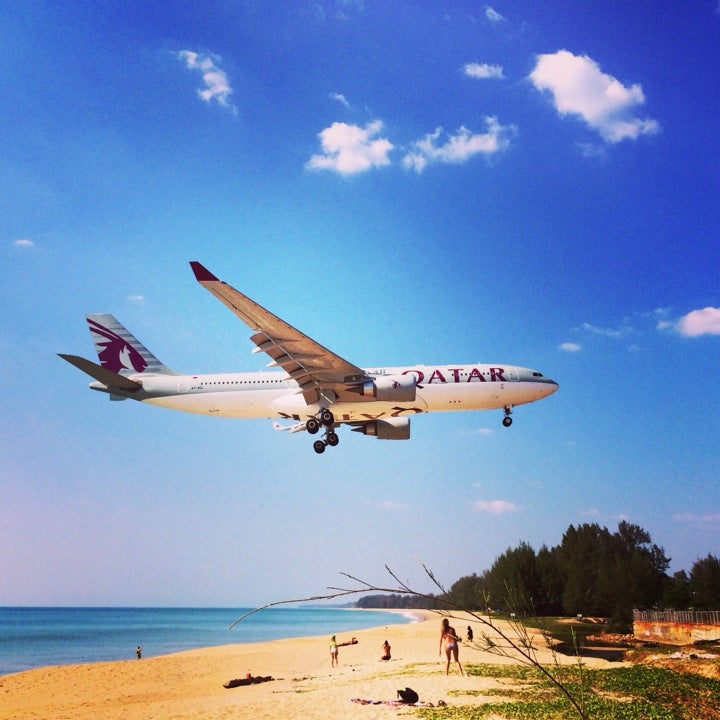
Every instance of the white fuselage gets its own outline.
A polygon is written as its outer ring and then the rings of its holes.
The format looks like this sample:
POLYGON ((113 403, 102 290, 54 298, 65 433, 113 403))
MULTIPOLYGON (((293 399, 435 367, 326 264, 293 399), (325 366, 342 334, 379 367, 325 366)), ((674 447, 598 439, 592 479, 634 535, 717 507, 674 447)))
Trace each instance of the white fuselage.
MULTIPOLYGON (((558 387, 555 382, 530 369, 505 365, 470 364, 435 366, 423 365, 369 369, 366 373, 372 377, 414 375, 418 384, 414 402, 382 402, 372 398, 363 398, 350 402, 322 402, 310 405, 306 403, 297 383, 283 371, 194 375, 145 374, 129 376, 142 383, 142 390, 134 398, 154 405, 192 413, 233 418, 282 418, 302 421, 314 415, 324 406, 331 405, 336 422, 361 422, 393 417, 405 417, 431 411, 476 410, 510 407, 536 401, 553 393, 558 387)), ((108 391, 101 383, 91 383, 94 389, 108 391)))

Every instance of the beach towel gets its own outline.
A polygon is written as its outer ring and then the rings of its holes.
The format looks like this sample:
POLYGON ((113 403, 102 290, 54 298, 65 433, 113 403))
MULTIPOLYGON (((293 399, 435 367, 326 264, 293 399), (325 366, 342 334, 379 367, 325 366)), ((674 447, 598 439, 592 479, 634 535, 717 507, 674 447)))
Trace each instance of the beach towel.
MULTIPOLYGON (((397 707, 405 707, 409 704, 401 700, 377 700, 361 698, 351 698, 350 701, 357 704, 364 705, 383 705, 397 707)), ((423 707, 432 708, 436 706, 430 702, 420 702, 418 701, 412 705, 418 707, 423 707)), ((445 701, 440 700, 437 706, 446 706, 445 701)))

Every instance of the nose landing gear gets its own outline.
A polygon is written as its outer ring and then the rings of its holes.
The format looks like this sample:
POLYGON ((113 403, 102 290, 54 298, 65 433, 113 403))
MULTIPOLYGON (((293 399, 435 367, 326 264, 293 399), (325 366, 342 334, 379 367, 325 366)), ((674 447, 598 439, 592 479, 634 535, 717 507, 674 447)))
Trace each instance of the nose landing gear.
POLYGON ((510 427, 513 421, 511 416, 512 410, 512 405, 506 405, 504 409, 505 415, 502 421, 503 427, 510 427))

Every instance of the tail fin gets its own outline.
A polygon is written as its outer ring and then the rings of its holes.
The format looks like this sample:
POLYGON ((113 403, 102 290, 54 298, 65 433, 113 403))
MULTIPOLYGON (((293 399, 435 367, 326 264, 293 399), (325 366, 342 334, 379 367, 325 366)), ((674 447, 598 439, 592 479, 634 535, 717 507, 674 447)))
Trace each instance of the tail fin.
POLYGON ((148 374, 177 374, 159 361, 156 357, 110 314, 88 314, 86 317, 101 365, 105 369, 124 376, 143 373, 148 374))

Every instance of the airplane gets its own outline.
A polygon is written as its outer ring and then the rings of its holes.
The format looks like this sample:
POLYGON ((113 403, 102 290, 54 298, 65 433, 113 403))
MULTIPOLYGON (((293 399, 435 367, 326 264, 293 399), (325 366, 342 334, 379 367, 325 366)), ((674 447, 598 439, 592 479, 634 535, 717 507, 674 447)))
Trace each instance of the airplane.
POLYGON ((89 388, 108 394, 111 400, 132 399, 160 407, 217 417, 274 419, 274 428, 292 433, 303 431, 313 435, 322 434, 312 445, 318 455, 339 444, 337 426, 348 425, 356 432, 386 440, 409 440, 411 417, 428 412, 468 410, 504 409, 503 426, 510 427, 514 407, 543 399, 558 390, 558 384, 536 370, 504 364, 420 365, 363 369, 340 357, 217 277, 196 260, 190 263, 197 282, 225 305, 252 330, 253 353, 264 353, 271 359, 266 367, 280 367, 279 371, 184 375, 168 368, 110 314, 88 314, 86 318, 100 364, 75 355, 58 355, 94 379, 89 388), (292 425, 282 425, 278 420, 292 421, 292 425))

